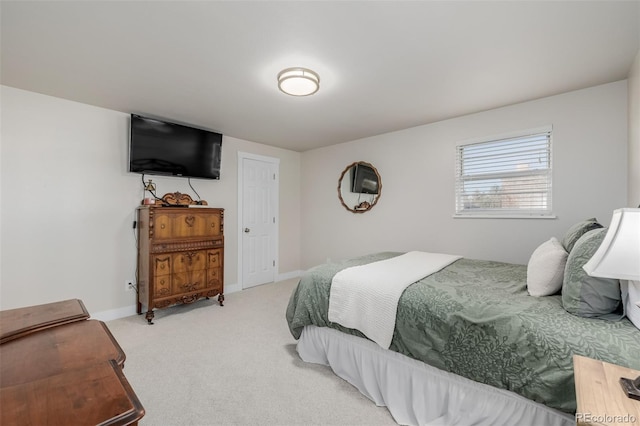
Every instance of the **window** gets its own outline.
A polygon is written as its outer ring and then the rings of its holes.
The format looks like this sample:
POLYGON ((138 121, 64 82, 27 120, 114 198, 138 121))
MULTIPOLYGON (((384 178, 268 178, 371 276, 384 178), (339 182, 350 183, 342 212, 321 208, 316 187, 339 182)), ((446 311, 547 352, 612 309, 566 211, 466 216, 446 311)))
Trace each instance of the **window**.
POLYGON ((460 217, 493 217, 497 216, 520 217, 530 217, 551 216, 552 199, 551 194, 552 185, 551 148, 551 127, 528 132, 516 137, 511 137, 466 144, 457 146, 456 170, 456 215, 460 217))

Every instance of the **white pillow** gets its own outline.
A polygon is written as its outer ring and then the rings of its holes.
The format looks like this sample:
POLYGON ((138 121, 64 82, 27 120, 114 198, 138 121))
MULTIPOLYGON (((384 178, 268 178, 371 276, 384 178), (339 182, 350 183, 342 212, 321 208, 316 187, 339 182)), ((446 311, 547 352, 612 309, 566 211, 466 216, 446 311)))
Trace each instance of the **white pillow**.
POLYGON ((527 288, 530 295, 538 297, 551 295, 557 293, 562 287, 564 275, 564 271, 568 254, 560 242, 554 236, 551 239, 541 244, 532 254, 528 263, 527 272, 527 288))
POLYGON ((640 281, 632 281, 620 280, 621 285, 622 301, 624 308, 624 313, 633 324, 640 330, 640 281))

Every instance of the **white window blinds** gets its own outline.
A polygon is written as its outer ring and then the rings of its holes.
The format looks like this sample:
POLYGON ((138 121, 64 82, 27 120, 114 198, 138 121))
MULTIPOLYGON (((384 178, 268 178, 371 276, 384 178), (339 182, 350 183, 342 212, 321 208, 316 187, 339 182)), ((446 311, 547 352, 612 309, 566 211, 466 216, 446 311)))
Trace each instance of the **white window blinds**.
POLYGON ((473 216, 499 215, 506 216, 544 216, 551 215, 552 170, 551 165, 551 128, 520 136, 457 146, 456 173, 456 215, 473 216))

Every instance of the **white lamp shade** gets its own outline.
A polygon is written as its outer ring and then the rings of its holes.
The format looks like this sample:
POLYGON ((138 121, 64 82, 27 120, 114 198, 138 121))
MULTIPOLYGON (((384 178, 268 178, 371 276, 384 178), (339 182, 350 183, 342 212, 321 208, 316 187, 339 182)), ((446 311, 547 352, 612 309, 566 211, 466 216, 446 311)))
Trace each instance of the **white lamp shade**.
POLYGON ((640 280, 640 208, 622 208, 614 211, 610 226, 604 239, 598 249, 592 257, 582 268, 591 276, 629 280, 640 280))

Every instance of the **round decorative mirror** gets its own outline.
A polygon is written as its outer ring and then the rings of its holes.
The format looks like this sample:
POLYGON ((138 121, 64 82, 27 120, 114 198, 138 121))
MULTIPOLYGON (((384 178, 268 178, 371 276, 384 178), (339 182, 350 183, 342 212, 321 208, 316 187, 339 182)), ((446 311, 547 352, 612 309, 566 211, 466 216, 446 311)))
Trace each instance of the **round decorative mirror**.
POLYGON ((380 176, 376 168, 368 162, 354 162, 345 168, 340 177, 338 184, 338 192, 339 198, 343 206, 349 211, 353 213, 363 213, 371 209, 377 202, 381 194, 382 185, 380 176))

